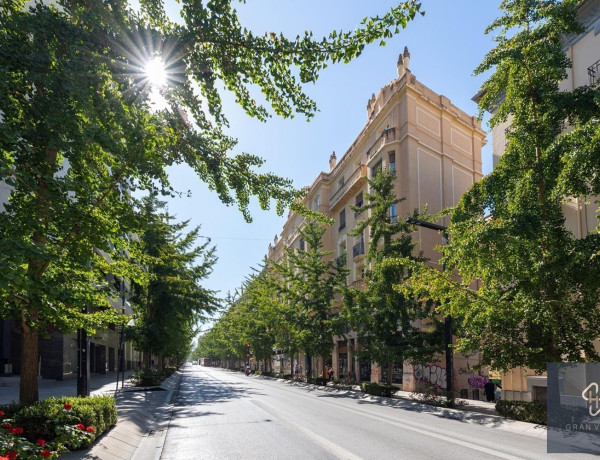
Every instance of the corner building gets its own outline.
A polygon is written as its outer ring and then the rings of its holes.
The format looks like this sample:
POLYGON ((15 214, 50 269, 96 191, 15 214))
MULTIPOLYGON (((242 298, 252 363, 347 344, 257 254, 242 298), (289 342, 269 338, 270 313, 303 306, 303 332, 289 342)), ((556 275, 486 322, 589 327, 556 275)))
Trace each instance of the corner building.
MULTIPOLYGON (((367 101, 367 122, 345 153, 338 159, 335 152, 329 157, 330 172, 321 172, 307 190, 305 204, 310 208, 321 212, 336 220, 324 235, 324 249, 333 251, 333 257, 344 259, 350 271, 348 283, 360 289, 364 287, 365 256, 368 251, 368 233, 354 238, 349 233, 355 226, 355 217, 350 205, 362 206, 367 189, 366 179, 374 176, 379 168, 384 167, 396 172, 395 192, 397 197, 407 199, 390 210, 390 217, 403 219, 416 208, 433 213, 456 204, 466 190, 482 177, 481 149, 485 142, 485 133, 476 117, 467 114, 452 104, 448 98, 433 91, 418 81, 409 69, 410 55, 406 47, 397 64, 397 77, 367 101)), ((352 376, 357 381, 382 381, 385 372, 376 364, 359 360, 355 352, 361 347, 354 332, 346 337, 333 337, 334 349, 331 364, 337 377, 352 376)), ((397 363, 394 370, 394 381, 409 391, 433 385, 445 390, 445 362, 441 354, 439 361, 415 368, 407 363, 397 363)), ((302 248, 304 244, 297 232, 304 218, 290 213, 281 233, 269 247, 269 258, 278 261, 283 256, 285 247, 302 248)), ((467 357, 454 354, 454 386, 462 397, 479 397, 476 391, 468 388, 467 377, 478 374, 470 369, 479 362, 478 354, 467 357)), ((440 254, 433 249, 441 243, 441 234, 427 229, 420 229, 412 237, 420 242, 415 251, 422 251, 434 267, 441 268, 438 262, 440 254)), ((316 369, 315 362, 311 367, 317 372, 322 372, 322 362, 316 369)), ((307 362, 301 360, 301 364, 305 370, 307 362)))

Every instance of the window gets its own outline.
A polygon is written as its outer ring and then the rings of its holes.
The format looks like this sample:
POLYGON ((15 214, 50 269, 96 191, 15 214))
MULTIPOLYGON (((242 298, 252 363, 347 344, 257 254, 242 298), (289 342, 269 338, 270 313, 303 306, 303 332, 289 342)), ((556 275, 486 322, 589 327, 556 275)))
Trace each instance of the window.
POLYGON ((300 239, 299 246, 300 250, 305 250, 305 241, 302 239, 300 239))
POLYGON ((382 162, 381 160, 371 168, 371 176, 373 179, 382 168, 382 162))
POLYGON ((359 241, 354 245, 353 250, 353 257, 357 257, 363 254, 364 254, 365 250, 364 245, 364 239, 363 235, 361 235, 359 241))
MULTIPOLYGON (((363 193, 361 192, 356 196, 355 201, 355 207, 359 208, 363 206, 363 193)), ((359 213, 357 212, 355 212, 355 218, 357 217, 359 213)))
POLYGON ((345 209, 344 209, 340 212, 339 217, 339 226, 338 231, 339 231, 343 230, 346 226, 346 220, 345 213, 345 209))
POLYGON ((345 179, 343 175, 338 181, 338 190, 339 190, 343 187, 345 183, 345 179))
POLYGON ((320 195, 317 195, 314 200, 313 203, 313 210, 317 211, 320 205, 320 195))
POLYGON ((397 209, 397 205, 395 203, 390 206, 389 210, 390 222, 393 223, 397 223, 398 221, 397 209))
POLYGON ((390 172, 392 172, 393 175, 396 175, 396 169, 395 156, 395 152, 390 152, 388 158, 388 165, 390 172))

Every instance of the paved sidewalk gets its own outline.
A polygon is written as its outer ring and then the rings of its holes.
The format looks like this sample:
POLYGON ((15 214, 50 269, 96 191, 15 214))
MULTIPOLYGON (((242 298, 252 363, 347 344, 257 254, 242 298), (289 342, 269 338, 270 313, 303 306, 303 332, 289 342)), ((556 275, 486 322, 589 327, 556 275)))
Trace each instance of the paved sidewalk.
POLYGON ((182 373, 176 372, 159 387, 136 388, 130 387, 118 392, 116 399, 119 419, 115 427, 102 435, 90 449, 72 452, 60 458, 66 460, 151 460, 160 458, 172 409, 172 401, 178 389, 182 373))
MULTIPOLYGON (((77 396, 77 379, 74 378, 61 381, 57 380, 39 378, 38 383, 40 400, 55 396, 77 396)), ((89 382, 91 395, 101 395, 114 394, 117 380, 117 372, 111 372, 103 375, 92 375, 89 382)), ((0 404, 5 404, 19 400, 19 376, 11 376, 7 377, 0 377, 0 404)), ((131 386, 129 379, 134 372, 130 370, 125 372, 125 386, 131 386)), ((119 380, 119 390, 121 387, 121 380, 119 380)))

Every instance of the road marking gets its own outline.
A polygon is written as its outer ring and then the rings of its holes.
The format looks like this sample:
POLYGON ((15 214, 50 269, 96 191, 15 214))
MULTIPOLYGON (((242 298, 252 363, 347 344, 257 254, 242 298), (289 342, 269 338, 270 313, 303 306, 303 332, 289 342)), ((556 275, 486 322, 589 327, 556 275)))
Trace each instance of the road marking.
POLYGON ((295 422, 278 412, 276 412, 268 406, 256 400, 251 400, 251 402, 263 410, 267 412, 280 421, 302 433, 307 437, 311 439, 331 454, 337 458, 347 460, 361 460, 362 457, 357 456, 351 452, 321 436, 295 422))

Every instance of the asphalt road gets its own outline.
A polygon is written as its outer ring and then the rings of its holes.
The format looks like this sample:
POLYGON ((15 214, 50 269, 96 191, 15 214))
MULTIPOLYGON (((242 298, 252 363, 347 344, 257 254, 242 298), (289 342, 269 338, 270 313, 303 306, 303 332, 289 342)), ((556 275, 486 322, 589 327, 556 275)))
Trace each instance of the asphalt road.
MULTIPOLYGON (((279 381, 212 368, 187 366, 184 372, 160 458, 164 460, 209 459, 420 459, 564 458, 565 455, 547 455, 545 438, 522 434, 524 424, 506 421, 498 417, 436 408, 411 402, 365 396, 356 392, 341 392, 331 389, 318 389, 297 383, 279 381)), ((569 460, 588 456, 569 454, 569 460)))

